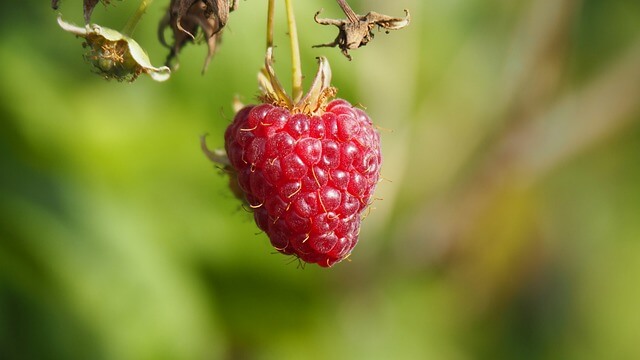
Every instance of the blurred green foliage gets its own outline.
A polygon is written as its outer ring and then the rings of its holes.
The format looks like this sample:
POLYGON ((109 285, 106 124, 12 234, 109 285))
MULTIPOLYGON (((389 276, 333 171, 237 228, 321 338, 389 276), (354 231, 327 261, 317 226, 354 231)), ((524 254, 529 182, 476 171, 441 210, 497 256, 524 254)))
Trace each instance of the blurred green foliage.
MULTIPOLYGON (((296 1, 305 73, 309 79, 315 70, 315 56, 328 55, 340 96, 363 105, 382 130, 385 180, 379 185, 374 209, 363 223, 360 242, 349 261, 325 270, 311 265, 301 270, 296 262, 277 254, 228 191, 225 177, 201 154, 198 137, 208 132, 210 147, 222 147, 222 134, 233 115, 231 104, 235 95, 248 104, 257 93, 256 75, 263 62, 266 2, 244 1, 232 15, 220 48, 205 76, 199 75, 206 48, 189 45, 180 56, 181 66, 167 83, 155 83, 145 77, 132 84, 101 81, 82 60, 81 40, 61 31, 47 1, 1 2, 0 8, 0 349, 3 359, 638 359, 640 252, 640 2, 628 0, 507 0, 349 1, 357 12, 372 10, 396 16, 410 8, 413 23, 403 31, 376 34, 375 42, 354 52, 350 63, 335 49, 311 49, 311 45, 332 41, 336 32, 313 23, 312 14, 324 7, 324 17, 341 15, 333 1, 296 1)), ((156 26, 168 2, 155 1, 134 35, 158 66, 167 54, 155 39, 156 26)), ((118 29, 138 4, 130 0, 95 8, 94 22, 118 29)), ((289 74, 283 6, 278 6, 276 64, 286 85, 289 74)), ((83 20, 80 0, 61 1, 63 18, 78 24, 83 20)))

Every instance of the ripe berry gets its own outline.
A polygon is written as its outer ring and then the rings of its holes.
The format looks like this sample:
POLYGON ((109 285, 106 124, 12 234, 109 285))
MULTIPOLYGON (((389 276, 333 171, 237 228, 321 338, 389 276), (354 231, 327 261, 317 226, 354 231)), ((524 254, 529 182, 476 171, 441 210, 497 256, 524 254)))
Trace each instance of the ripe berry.
POLYGON ((272 62, 272 49, 268 48, 265 67, 259 76, 262 104, 246 106, 239 110, 225 132, 225 151, 210 151, 202 138, 203 151, 212 161, 224 165, 231 177, 230 183, 233 193, 243 198, 252 209, 257 226, 269 236, 272 245, 281 253, 295 256, 305 262, 328 267, 348 257, 358 240, 362 212, 369 206, 375 186, 378 182, 381 164, 380 137, 366 113, 343 99, 331 100, 336 90, 330 86, 331 71, 327 59, 319 57, 319 70, 307 94, 292 98, 286 95, 273 71, 272 62))
POLYGON ((348 256, 358 240, 361 213, 368 205, 378 180, 381 161, 379 136, 365 112, 352 106, 347 101, 338 99, 330 102, 324 109, 313 115, 292 112, 285 108, 271 104, 251 105, 239 111, 225 132, 225 146, 232 167, 236 172, 238 183, 250 207, 254 209, 254 217, 257 224, 269 237, 273 246, 281 253, 295 255, 304 261, 322 266, 330 266, 348 256))

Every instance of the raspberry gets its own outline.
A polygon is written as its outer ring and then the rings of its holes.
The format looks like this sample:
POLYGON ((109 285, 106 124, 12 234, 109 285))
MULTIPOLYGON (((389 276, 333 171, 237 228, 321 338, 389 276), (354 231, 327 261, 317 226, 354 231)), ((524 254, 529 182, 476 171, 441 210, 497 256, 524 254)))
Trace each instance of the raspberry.
POLYGON ((379 177, 381 163, 380 138, 370 119, 364 111, 341 99, 332 100, 337 90, 330 85, 331 71, 327 58, 318 57, 319 67, 308 92, 296 91, 293 97, 287 95, 274 73, 272 47, 268 47, 264 67, 258 77, 261 93, 261 104, 245 106, 239 110, 225 132, 225 150, 208 150, 204 135, 201 139, 202 150, 211 161, 224 167, 230 176, 230 188, 235 195, 244 199, 253 212, 256 225, 267 234, 276 250, 287 255, 293 255, 305 262, 328 267, 348 257, 358 241, 362 213, 369 205, 379 177))
POLYGON ((381 159, 379 135, 364 111, 354 107, 345 100, 337 99, 327 104, 324 109, 313 114, 297 113, 276 104, 249 105, 239 111, 225 133, 225 146, 231 166, 236 173, 238 184, 253 211, 257 226, 269 236, 272 245, 281 253, 296 256, 306 262, 328 267, 346 258, 357 243, 360 226, 361 213, 368 206, 379 177, 381 159))

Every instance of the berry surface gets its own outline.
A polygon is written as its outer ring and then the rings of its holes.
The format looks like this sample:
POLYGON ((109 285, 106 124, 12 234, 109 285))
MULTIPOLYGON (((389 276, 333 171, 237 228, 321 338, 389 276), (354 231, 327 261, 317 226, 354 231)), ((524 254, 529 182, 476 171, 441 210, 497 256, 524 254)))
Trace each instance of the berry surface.
POLYGON ((239 186, 253 212, 256 225, 267 234, 273 247, 283 254, 294 255, 306 262, 328 267, 348 257, 358 240, 362 212, 369 206, 375 186, 378 182, 381 164, 380 137, 366 113, 341 98, 329 102, 321 114, 309 115, 302 113, 293 114, 288 109, 270 104, 250 105, 241 109, 225 132, 225 147, 239 186))

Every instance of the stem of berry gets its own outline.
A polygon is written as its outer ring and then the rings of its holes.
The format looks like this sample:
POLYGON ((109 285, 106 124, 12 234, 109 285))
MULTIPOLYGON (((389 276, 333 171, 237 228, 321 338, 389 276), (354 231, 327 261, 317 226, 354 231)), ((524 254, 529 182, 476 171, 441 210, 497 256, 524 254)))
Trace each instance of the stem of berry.
POLYGON ((293 103, 297 103, 301 99, 303 94, 302 81, 302 75, 300 51, 294 12, 293 7, 293 0, 285 0, 287 15, 287 19, 291 50, 292 74, 292 95, 293 103))
POLYGON ((267 41, 266 45, 267 49, 272 48, 274 43, 274 32, 275 10, 275 0, 269 0, 268 3, 268 9, 267 16, 268 14, 267 23, 267 41))
POLYGON ((129 19, 121 32, 124 35, 131 37, 137 25, 142 17, 146 11, 147 7, 154 1, 152 0, 142 0, 139 5, 135 12, 129 19))

